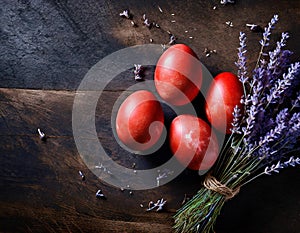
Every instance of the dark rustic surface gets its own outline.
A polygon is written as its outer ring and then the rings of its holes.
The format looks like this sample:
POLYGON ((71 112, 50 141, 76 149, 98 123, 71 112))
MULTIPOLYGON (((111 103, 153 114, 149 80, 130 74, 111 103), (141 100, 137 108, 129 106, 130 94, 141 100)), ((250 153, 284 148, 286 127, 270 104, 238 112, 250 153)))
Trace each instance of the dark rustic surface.
MULTIPOLYGON (((22 0, 18 1, 2 0, 0 11, 0 140, 0 232, 172 232, 172 216, 179 207, 185 193, 192 196, 199 187, 202 180, 196 174, 186 171, 170 183, 155 189, 144 191, 136 191, 130 196, 128 189, 123 192, 102 182, 87 168, 77 152, 72 133, 72 106, 76 89, 86 73, 94 64, 111 53, 129 46, 148 43, 151 37, 157 44, 168 43, 167 29, 177 36, 178 40, 191 46, 208 69, 214 74, 223 71, 236 71, 234 64, 239 31, 247 31, 250 60, 250 65, 255 61, 258 50, 259 33, 252 33, 245 27, 245 23, 256 23, 264 27, 274 13, 279 13, 280 20, 273 35, 278 40, 281 31, 290 31, 291 37, 287 47, 295 52, 294 60, 299 54, 300 32, 299 34, 300 6, 299 1, 239 1, 234 5, 221 6, 218 1, 112 1, 22 0), (141 202, 145 206, 151 200, 155 201, 162 197, 168 200, 166 211, 159 213, 149 213, 140 207, 141 202), (160 24, 161 29, 148 29, 143 26, 140 19, 143 13, 160 24), (128 20, 120 18, 118 14, 126 8, 130 9, 139 27, 133 28, 128 20), (47 142, 41 142, 36 133, 36 127, 42 128, 49 136, 47 142), (95 198, 96 189, 102 189, 108 200, 99 200, 95 198), (217 50, 217 54, 206 57, 203 51, 205 47, 217 50), (86 174, 86 181, 82 182, 78 174, 78 169, 86 174), (234 26, 228 27, 225 21, 232 21, 234 26), (164 13, 159 12, 157 4, 163 9, 164 13)), ((226 204, 218 220, 216 229, 218 233, 234 232, 259 233, 295 233, 300 231, 299 168, 285 170, 279 175, 261 178, 243 188, 238 196, 226 204)), ((124 153, 118 154, 119 149, 109 135, 109 125, 103 124, 108 118, 112 100, 118 96, 119 92, 107 90, 101 98, 96 116, 97 122, 97 130, 105 132, 102 139, 108 150, 120 163, 129 166, 134 162, 143 167, 143 161, 138 157, 124 153)), ((133 82, 128 75, 130 71, 120 75, 125 78, 124 89, 133 82)), ((154 165, 158 156, 148 160, 154 165)))

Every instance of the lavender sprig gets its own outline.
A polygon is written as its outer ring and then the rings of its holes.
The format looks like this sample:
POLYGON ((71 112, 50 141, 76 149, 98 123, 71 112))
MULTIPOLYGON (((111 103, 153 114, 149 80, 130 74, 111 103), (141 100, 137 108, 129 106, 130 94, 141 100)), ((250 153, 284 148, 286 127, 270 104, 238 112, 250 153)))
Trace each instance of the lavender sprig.
POLYGON ((292 100, 291 103, 292 105, 291 110, 293 110, 295 108, 300 107, 300 90, 298 93, 297 91, 296 98, 297 99, 292 100))
POLYGON ((281 40, 277 42, 277 44, 276 48, 272 51, 269 52, 269 55, 270 59, 268 65, 269 77, 268 81, 271 82, 272 82, 272 74, 274 73, 276 74, 282 70, 281 64, 282 60, 280 57, 282 49, 282 48, 286 46, 286 42, 289 37, 289 35, 287 32, 283 32, 281 38, 281 40))
POLYGON ((276 103, 277 100, 283 99, 283 96, 285 92, 291 85, 293 81, 299 72, 300 70, 300 64, 299 62, 295 62, 297 63, 291 65, 291 67, 289 67, 288 72, 284 74, 282 79, 278 79, 274 86, 271 88, 270 92, 271 93, 267 95, 267 100, 269 103, 276 103))
POLYGON ((292 150, 297 143, 297 138, 299 138, 300 136, 300 112, 295 112, 289 120, 288 125, 288 130, 285 136, 285 142, 286 140, 285 147, 287 148, 291 148, 292 150))
MULTIPOLYGON (((253 77, 252 83, 250 85, 252 90, 252 94, 248 93, 245 99, 244 102, 241 103, 244 104, 245 115, 244 113, 245 126, 243 128, 242 126, 244 144, 252 144, 253 142, 252 138, 256 133, 258 129, 255 129, 260 125, 258 124, 257 123, 257 119, 260 112, 261 114, 261 110, 263 106, 263 103, 259 101, 260 95, 263 88, 262 84, 259 78, 259 74, 255 74, 253 77)), ((264 71, 260 69, 259 68, 258 73, 262 72, 264 71)))
POLYGON ((251 179, 241 185, 243 186, 249 183, 259 177, 263 175, 271 175, 275 173, 279 173, 282 169, 290 167, 295 167, 296 165, 300 165, 300 157, 294 158, 294 156, 290 156, 289 159, 284 162, 279 161, 276 163, 269 166, 266 166, 263 171, 257 175, 251 178, 251 179))
POLYGON ((240 81, 243 85, 248 81, 247 73, 246 60, 246 56, 245 56, 247 51, 246 48, 246 38, 245 33, 241 32, 240 33, 239 39, 240 43, 240 47, 238 49, 238 61, 236 62, 235 63, 238 68, 238 72, 237 75, 240 81))
POLYGON ((300 165, 300 159, 299 157, 295 158, 293 157, 295 156, 291 156, 288 161, 282 162, 278 161, 277 164, 274 164, 270 166, 266 166, 264 172, 264 174, 268 175, 272 175, 274 173, 279 173, 280 170, 291 166, 294 167, 297 165, 300 165))
POLYGON ((258 42, 261 44, 261 48, 258 59, 257 58, 256 69, 261 61, 262 64, 261 57, 262 55, 266 55, 263 51, 265 47, 269 46, 269 42, 271 33, 271 31, 274 27, 278 20, 278 15, 274 15, 270 22, 269 22, 267 27, 265 27, 263 35, 263 38, 258 42))
POLYGON ((240 127, 240 123, 241 119, 240 119, 242 115, 241 113, 241 109, 236 105, 234 108, 234 110, 232 114, 233 116, 233 122, 231 123, 232 127, 230 130, 231 130, 232 134, 242 134, 240 127))
POLYGON ((156 208, 157 208, 156 211, 158 212, 162 210, 165 205, 167 201, 162 198, 162 199, 157 200, 157 202, 155 203, 152 201, 150 201, 148 207, 146 211, 151 211, 156 208))
POLYGON ((258 152, 258 156, 264 157, 267 159, 272 160, 276 159, 276 157, 272 155, 276 153, 277 153, 276 147, 273 146, 275 141, 277 144, 277 141, 281 139, 282 136, 287 128, 286 120, 288 115, 287 113, 287 109, 284 109, 278 114, 276 118, 276 122, 275 126, 262 137, 260 138, 259 143, 260 148, 258 152))
POLYGON ((275 62, 279 59, 279 56, 281 52, 282 48, 286 46, 286 42, 289 37, 289 34, 287 32, 283 32, 281 35, 281 40, 276 43, 277 46, 276 47, 274 50, 269 52, 270 62, 268 64, 268 68, 274 68, 279 63, 275 62))
POLYGON ((270 22, 269 22, 267 27, 265 27, 263 35, 263 39, 259 42, 263 47, 267 47, 269 44, 269 42, 270 38, 269 38, 271 34, 271 30, 273 29, 275 24, 277 23, 278 19, 278 15, 274 15, 270 22))

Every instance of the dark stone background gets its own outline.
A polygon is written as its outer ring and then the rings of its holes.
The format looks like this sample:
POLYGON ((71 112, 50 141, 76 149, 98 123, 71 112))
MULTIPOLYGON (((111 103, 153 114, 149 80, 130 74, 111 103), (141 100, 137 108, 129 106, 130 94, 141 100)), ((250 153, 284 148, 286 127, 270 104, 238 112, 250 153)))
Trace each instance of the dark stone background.
MULTIPOLYGON (((223 71, 236 72, 235 64, 239 32, 243 31, 247 32, 248 53, 250 67, 255 63, 259 49, 260 33, 252 33, 245 27, 245 23, 253 23, 265 26, 274 14, 279 14, 280 20, 273 33, 273 39, 278 40, 282 31, 288 31, 291 37, 287 47, 295 53, 292 59, 299 60, 299 40, 300 1, 257 0, 259 1, 242 0, 233 5, 222 6, 218 1, 169 1, 144 1, 132 0, 128 1, 62 0, 1 0, 0 5, 0 192, 0 232, 172 232, 172 216, 179 207, 185 193, 192 196, 200 186, 201 180, 194 174, 187 171, 170 183, 153 190, 134 192, 133 197, 103 183, 88 170, 77 152, 72 133, 72 107, 75 91, 86 73, 93 65, 106 56, 122 48, 134 45, 148 43, 151 37, 155 43, 163 44, 168 42, 168 29, 178 38, 178 43, 186 43, 194 49, 202 62, 213 75, 223 71), (168 200, 166 211, 162 213, 146 213, 139 205, 162 197, 168 200), (161 25, 160 29, 154 28, 150 30, 143 26, 140 19, 143 13, 161 25), (139 27, 133 28, 128 20, 119 17, 118 14, 126 8, 130 9, 139 27), (36 136, 36 127, 41 127, 50 137, 46 143, 42 143, 36 136), (94 195, 99 187, 109 196, 106 201, 95 199, 94 195), (207 58, 203 52, 205 48, 216 49, 217 53, 207 58), (83 170, 88 180, 82 183, 77 170, 83 170), (233 27, 226 26, 225 21, 233 21, 233 27), (158 9, 158 5, 164 10, 162 14, 158 9)), ((299 168, 283 170, 279 175, 263 177, 248 185, 241 190, 240 194, 226 204, 218 220, 215 232, 246 233, 299 233, 300 229, 299 168)), ((125 160, 108 137, 103 140, 112 154, 122 161, 142 163, 140 159, 135 157, 125 160)), ((118 93, 107 91, 102 98, 103 108, 98 114, 99 122, 106 117, 105 110, 109 108, 112 97, 118 93)), ((100 124, 100 128, 108 129, 100 124)), ((123 73, 124 79, 129 78, 123 73)))
POLYGON ((244 24, 253 23, 265 26, 274 14, 279 14, 280 21, 274 32, 274 38, 278 39, 281 31, 289 31, 291 35, 289 46, 298 55, 300 47, 296 45, 300 41, 299 28, 299 1, 239 1, 234 5, 221 6, 218 1, 102 1, 88 0, 84 1, 70 0, 53 1, 39 0, 30 1, 26 0, 2 0, 1 7, 1 37, 0 42, 1 62, 0 87, 38 89, 75 90, 90 67, 107 55, 121 48, 138 44, 149 43, 149 37, 159 44, 168 42, 168 35, 165 31, 169 30, 178 37, 178 42, 182 42, 190 45, 200 57, 201 61, 206 65, 213 74, 226 70, 235 71, 236 48, 238 44, 239 31, 248 32, 248 43, 251 62, 256 59, 260 34, 251 34, 244 24), (142 25, 141 17, 143 13, 160 24, 162 30, 149 30, 142 25), (135 28, 131 27, 130 21, 122 19, 117 15, 124 9, 130 9, 139 27, 135 28), (217 55, 206 58, 203 53, 205 47, 217 50, 217 55), (228 27, 224 22, 231 21, 235 24, 233 28, 228 27), (158 10, 157 4, 165 11, 162 15, 158 10), (176 19, 176 24, 170 21, 176 19), (216 5, 216 10, 211 9, 216 5), (172 12, 176 16, 171 16, 172 12), (190 35, 194 39, 189 39, 190 35))

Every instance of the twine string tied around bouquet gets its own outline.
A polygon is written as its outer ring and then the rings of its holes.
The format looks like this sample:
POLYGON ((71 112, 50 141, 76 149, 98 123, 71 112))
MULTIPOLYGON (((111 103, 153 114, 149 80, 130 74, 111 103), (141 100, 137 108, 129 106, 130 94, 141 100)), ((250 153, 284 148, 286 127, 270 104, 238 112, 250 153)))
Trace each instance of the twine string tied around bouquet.
POLYGON ((240 189, 238 186, 236 189, 232 189, 228 187, 220 182, 213 176, 209 174, 208 174, 205 179, 203 183, 204 187, 208 189, 216 192, 221 194, 221 195, 225 196, 225 200, 231 199, 232 198, 236 195, 237 195, 240 189))

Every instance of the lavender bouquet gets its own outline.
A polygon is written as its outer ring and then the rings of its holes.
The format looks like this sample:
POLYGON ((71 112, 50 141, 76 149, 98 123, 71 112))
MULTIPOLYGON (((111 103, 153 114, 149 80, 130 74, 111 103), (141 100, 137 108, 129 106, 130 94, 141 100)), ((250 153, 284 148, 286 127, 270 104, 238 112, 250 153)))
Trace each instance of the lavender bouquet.
POLYGON ((300 118, 299 106, 300 98, 300 92, 296 93, 299 80, 300 62, 291 64, 290 60, 291 52, 284 49, 289 33, 282 33, 280 41, 277 42, 274 51, 265 51, 269 45, 271 32, 278 19, 278 15, 274 15, 269 24, 264 30, 263 37, 260 42, 261 48, 256 65, 251 75, 248 72, 246 64, 246 37, 244 33, 240 33, 240 46, 238 50, 238 60, 235 64, 238 68, 238 77, 244 88, 244 94, 241 99, 242 109, 235 107, 233 113, 232 132, 222 149, 218 160, 213 168, 206 177, 202 187, 195 196, 180 209, 176 212, 174 228, 176 232, 201 232, 206 233, 213 232, 214 224, 225 202, 236 195, 241 187, 262 175, 271 175, 278 172, 284 168, 300 164, 300 158, 296 156, 299 152, 300 118))

